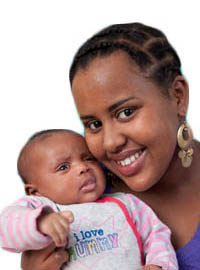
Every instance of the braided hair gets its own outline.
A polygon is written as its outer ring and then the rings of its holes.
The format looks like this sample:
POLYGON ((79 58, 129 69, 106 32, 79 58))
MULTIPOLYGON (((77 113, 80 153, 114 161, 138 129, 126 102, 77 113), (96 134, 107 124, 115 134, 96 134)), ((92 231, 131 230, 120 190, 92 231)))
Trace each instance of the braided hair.
POLYGON ((80 68, 85 69, 94 58, 109 55, 118 50, 126 52, 132 61, 138 66, 145 77, 152 79, 165 89, 165 94, 167 94, 167 89, 174 80, 177 75, 181 75, 181 62, 176 52, 169 42, 164 34, 159 30, 140 23, 131 23, 127 24, 118 24, 112 25, 102 30, 89 39, 80 47, 73 60, 70 70, 70 80, 71 86, 76 73, 80 68))

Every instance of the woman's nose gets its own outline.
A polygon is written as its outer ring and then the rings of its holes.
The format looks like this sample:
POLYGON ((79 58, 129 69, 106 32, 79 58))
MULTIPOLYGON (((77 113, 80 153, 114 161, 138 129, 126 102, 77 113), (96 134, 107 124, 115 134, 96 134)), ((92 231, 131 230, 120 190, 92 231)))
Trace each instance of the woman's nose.
POLYGON ((116 126, 114 125, 107 126, 104 126, 103 135, 103 141, 104 149, 109 152, 111 153, 115 153, 121 151, 126 144, 127 140, 125 134, 122 132, 123 131, 116 126))

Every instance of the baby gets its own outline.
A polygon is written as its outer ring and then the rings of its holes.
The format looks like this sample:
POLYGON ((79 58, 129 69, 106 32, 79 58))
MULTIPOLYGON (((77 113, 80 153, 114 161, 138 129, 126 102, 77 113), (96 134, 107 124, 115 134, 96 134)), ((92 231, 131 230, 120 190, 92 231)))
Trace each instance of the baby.
POLYGON ((18 160, 18 171, 25 185, 26 196, 9 206, 0 214, 0 244, 5 249, 16 252, 33 249, 41 249, 47 246, 53 241, 57 247, 66 245, 70 255, 70 260, 62 269, 90 270, 115 269, 131 270, 138 269, 149 269, 178 269, 175 252, 170 242, 170 231, 155 215, 151 209, 140 200, 131 194, 118 193, 103 195, 106 184, 105 175, 98 163, 89 151, 85 141, 81 135, 69 130, 46 130, 35 134, 30 138, 21 151, 18 160))

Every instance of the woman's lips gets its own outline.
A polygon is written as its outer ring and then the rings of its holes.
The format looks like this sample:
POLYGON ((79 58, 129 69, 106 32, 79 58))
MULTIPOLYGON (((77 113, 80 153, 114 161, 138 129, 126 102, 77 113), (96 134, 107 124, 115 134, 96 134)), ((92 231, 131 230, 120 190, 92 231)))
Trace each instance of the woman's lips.
POLYGON ((142 167, 143 166, 146 154, 146 149, 140 150, 131 152, 131 151, 124 152, 123 155, 123 159, 115 159, 114 162, 116 168, 121 175, 126 176, 130 176, 134 175, 139 172, 139 171, 142 167))
POLYGON ((82 191, 88 192, 94 190, 96 187, 96 178, 93 176, 92 176, 88 178, 84 180, 84 181, 80 189, 82 191))

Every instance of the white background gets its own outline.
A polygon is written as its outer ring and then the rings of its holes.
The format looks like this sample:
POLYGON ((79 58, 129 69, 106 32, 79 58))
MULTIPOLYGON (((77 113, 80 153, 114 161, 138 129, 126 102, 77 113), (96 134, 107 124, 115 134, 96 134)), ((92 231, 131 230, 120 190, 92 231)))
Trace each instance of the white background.
MULTIPOLYGON (((114 23, 141 22, 157 27, 164 31, 177 51, 182 61, 182 69, 190 85, 190 105, 188 119, 193 129, 196 138, 200 139, 199 102, 199 80, 200 74, 199 69, 200 56, 199 52, 200 48, 200 23, 198 1, 170 0, 163 1, 157 0, 125 0, 121 1, 113 0, 23 0, 0 0, 0 167, 1 171, 0 210, 17 198, 24 194, 23 187, 17 174, 16 167, 16 161, 20 149, 27 139, 33 133, 42 129, 55 128, 70 128, 82 133, 82 128, 73 104, 68 79, 68 71, 74 54, 80 45, 90 36, 102 28, 114 23)), ((0 250, 0 265, 6 269, 20 269, 20 255, 10 253, 0 250)))

